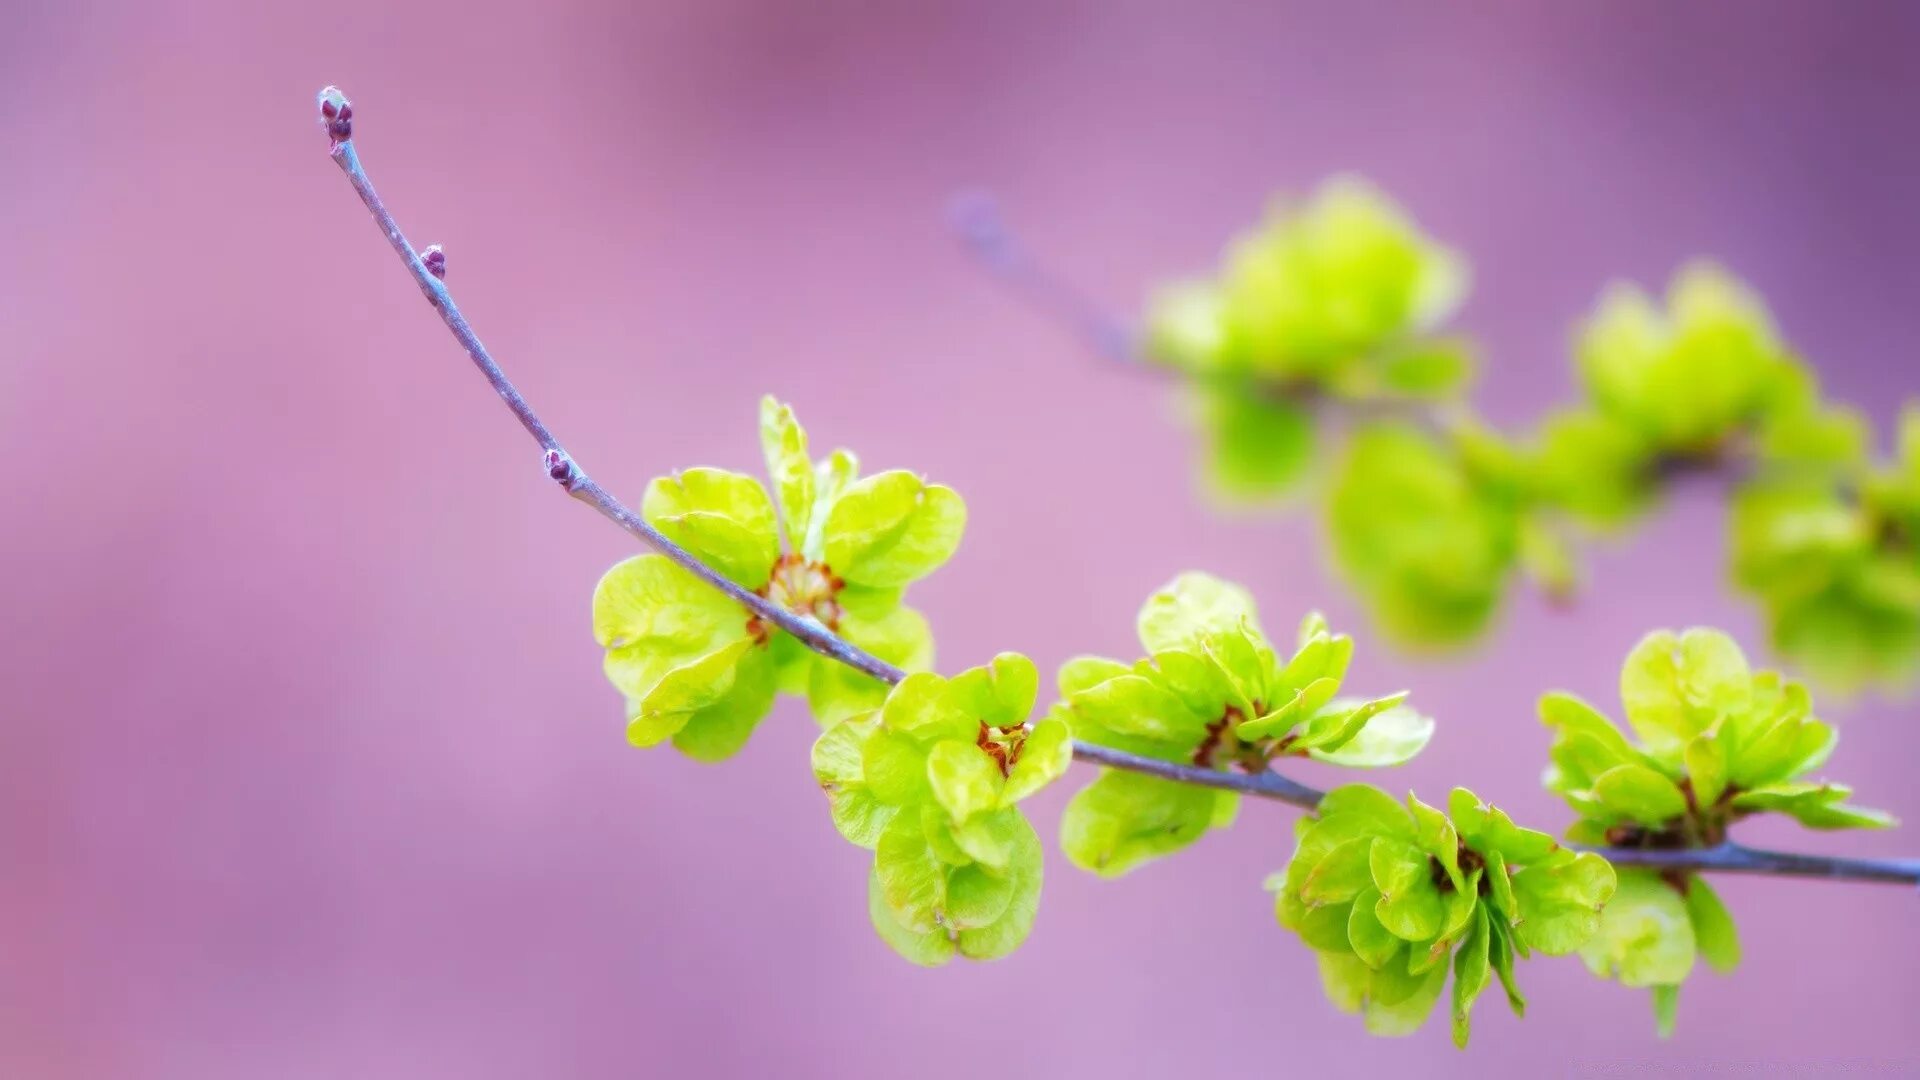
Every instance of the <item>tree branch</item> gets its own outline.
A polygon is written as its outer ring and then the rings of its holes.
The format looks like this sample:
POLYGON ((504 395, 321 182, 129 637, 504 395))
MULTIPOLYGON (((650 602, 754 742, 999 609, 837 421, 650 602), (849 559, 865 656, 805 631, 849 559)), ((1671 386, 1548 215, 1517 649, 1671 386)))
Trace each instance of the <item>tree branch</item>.
MULTIPOLYGON (((569 493, 659 553, 744 606, 757 617, 779 626, 812 650, 890 685, 900 682, 906 673, 810 621, 727 579, 661 533, 588 476, 567 451, 483 345, 444 284, 445 258, 435 245, 424 254, 411 246, 375 189, 352 142, 352 106, 338 89, 330 86, 319 94, 319 115, 332 143, 330 154, 449 331, 524 428, 542 448, 547 475, 569 493)), ((1756 851, 1727 844, 1717 848, 1682 851, 1592 849, 1622 865, 1656 865, 1668 868, 1828 877, 1848 880, 1920 883, 1920 861, 1837 859, 1756 851)), ((1269 770, 1248 775, 1164 761, 1075 740, 1072 754, 1079 761, 1286 803, 1310 812, 1325 793, 1269 770)), ((1074 303, 1078 293, 1065 292, 1063 302, 1074 303)), ((1089 301, 1082 314, 1099 312, 1089 301)))

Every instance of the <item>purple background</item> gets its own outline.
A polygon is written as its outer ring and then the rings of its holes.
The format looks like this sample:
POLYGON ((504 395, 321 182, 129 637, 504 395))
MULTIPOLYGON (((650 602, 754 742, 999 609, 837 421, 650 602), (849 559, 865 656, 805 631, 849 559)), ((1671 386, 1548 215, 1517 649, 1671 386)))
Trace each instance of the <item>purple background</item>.
MULTIPOLYGON (((356 99, 368 164, 417 242, 444 241, 466 310, 589 469, 628 495, 676 465, 756 466, 755 400, 768 390, 793 400, 820 445, 852 444, 871 465, 919 467, 968 496, 973 522, 958 559, 916 591, 950 670, 1016 648, 1050 667, 1076 651, 1132 654, 1131 618, 1148 591, 1188 566, 1245 581, 1276 626, 1317 605, 1360 636, 1359 686, 1412 689, 1442 727, 1418 764, 1380 779, 1435 795, 1461 781, 1549 828, 1567 818, 1537 787, 1546 739, 1530 714, 1537 693, 1564 686, 1608 702, 1621 655, 1644 629, 1703 621, 1758 645, 1756 613, 1723 588, 1721 516, 1701 490, 1596 559, 1594 590, 1568 615, 1521 595, 1490 645, 1462 660, 1390 654, 1325 572, 1309 518, 1219 519, 1193 491, 1190 447, 1160 386, 1107 369, 971 268, 942 229, 941 206, 960 187, 990 184, 1031 240, 1102 297, 1130 306, 1156 278, 1203 267, 1271 192, 1352 168, 1380 180, 1478 271, 1464 323, 1488 348, 1487 413, 1515 425, 1569 394, 1567 333, 1610 275, 1659 282, 1687 255, 1714 253, 1756 284, 1834 392, 1884 425, 1914 384, 1920 16, 1893 5, 1283 5, 1260 14, 1193 4, 450 3, 1 2, 0 13, 0 688, 0 1073, 11 1077, 1076 1076, 1288 1070, 1304 1076, 1516 1073, 1616 1062, 1870 1062, 1920 1068, 1920 922, 1910 890, 1797 882, 1727 881, 1749 952, 1738 977, 1695 976, 1672 1041, 1656 1041, 1644 995, 1592 981, 1573 959, 1524 964, 1529 1020, 1483 1002, 1470 1052, 1450 1050, 1443 1018, 1410 1040, 1373 1040, 1323 1001, 1308 951, 1275 926, 1259 882, 1290 850, 1292 811, 1254 805, 1231 832, 1117 882, 1094 881, 1054 856, 1036 934, 1011 960, 925 972, 895 960, 866 925, 864 856, 834 835, 804 762, 814 725, 785 702, 740 759, 718 768, 629 749, 587 625, 590 588, 627 539, 549 489, 533 451, 424 306, 326 156, 311 95, 336 81, 356 99)), ((1848 735, 1832 767, 1870 803, 1920 821, 1911 707, 1828 700, 1848 735)), ((1841 853, 1913 853, 1914 833, 1821 837, 1761 825, 1747 839, 1841 853)), ((1035 809, 1049 840, 1074 775, 1035 809)))

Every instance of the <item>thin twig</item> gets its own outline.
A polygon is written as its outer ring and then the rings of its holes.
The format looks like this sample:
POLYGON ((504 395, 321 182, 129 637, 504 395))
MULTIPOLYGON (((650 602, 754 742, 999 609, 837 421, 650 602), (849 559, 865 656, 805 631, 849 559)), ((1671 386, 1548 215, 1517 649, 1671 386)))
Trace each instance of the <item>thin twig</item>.
POLYGON ((1686 849, 1580 848, 1600 854, 1614 864, 1662 869, 1703 870, 1721 872, 1907 884, 1920 883, 1920 859, 1878 859, 1804 855, 1745 847, 1728 841, 1711 847, 1686 849))
MULTIPOLYGON (((725 577, 673 542, 590 478, 568 453, 480 341, 443 282, 444 255, 429 265, 407 240, 367 176, 352 141, 352 108, 337 88, 329 87, 320 94, 321 119, 332 141, 331 154, 422 291, 465 352, 544 452, 546 474, 568 492, 655 550, 736 601, 758 617, 781 627, 810 649, 886 683, 899 683, 907 673, 842 639, 819 624, 788 611, 725 577)), ((1621 864, 1688 869, 1827 877, 1851 880, 1920 883, 1920 861, 1839 859, 1774 853, 1723 845, 1718 848, 1663 852, 1630 849, 1593 849, 1621 864)), ((1073 757, 1084 762, 1286 803, 1310 811, 1317 806, 1325 793, 1269 770, 1249 775, 1163 761, 1075 740, 1073 757)))

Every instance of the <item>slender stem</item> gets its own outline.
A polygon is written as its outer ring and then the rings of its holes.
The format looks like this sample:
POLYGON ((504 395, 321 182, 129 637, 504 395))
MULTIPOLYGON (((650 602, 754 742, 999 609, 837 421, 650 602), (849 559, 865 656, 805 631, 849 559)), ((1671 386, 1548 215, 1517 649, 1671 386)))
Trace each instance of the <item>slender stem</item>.
POLYGON ((1920 859, 1875 859, 1817 856, 1749 848, 1728 841, 1708 848, 1684 849, 1582 848, 1600 854, 1616 865, 1666 869, 1693 870, 1907 884, 1920 884, 1920 859))
MULTIPOLYGON (((331 154, 430 303, 478 369, 543 450, 547 475, 572 495, 638 539, 765 620, 781 627, 810 649, 888 684, 899 683, 907 673, 842 639, 818 623, 788 611, 721 575, 671 540, 591 479, 569 454, 480 341, 443 282, 444 257, 436 257, 431 265, 411 246, 370 181, 352 141, 350 104, 331 86, 320 95, 321 114, 332 141, 331 154)), ((1920 883, 1920 861, 1842 859, 1755 851, 1727 844, 1717 848, 1658 852, 1635 849, 1592 849, 1623 865, 1655 865, 1671 868, 1825 877, 1851 880, 1920 883)), ((1325 793, 1269 770, 1246 774, 1167 762, 1076 740, 1073 757, 1084 762, 1281 802, 1306 810, 1314 810, 1325 793)))
POLYGON ((1094 764, 1137 772, 1177 782, 1231 791, 1281 802, 1311 811, 1318 805, 1325 793, 1268 769, 1257 773, 1239 773, 1136 756, 1096 744, 1076 742, 1073 749, 1076 759, 1094 764))

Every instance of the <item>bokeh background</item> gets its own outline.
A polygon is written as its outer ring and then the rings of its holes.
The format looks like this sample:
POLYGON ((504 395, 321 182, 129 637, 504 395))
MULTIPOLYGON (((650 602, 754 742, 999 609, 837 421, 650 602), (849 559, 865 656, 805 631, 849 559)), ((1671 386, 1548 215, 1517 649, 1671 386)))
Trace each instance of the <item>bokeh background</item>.
MULTIPOLYGON (((1596 558, 1593 590, 1569 613, 1521 594, 1491 642, 1463 658, 1394 655, 1327 573, 1307 517, 1220 518, 1193 489, 1191 448, 1160 385, 1106 367, 968 265, 941 220, 954 191, 988 185, 1033 243, 1106 301, 1131 307, 1157 278, 1202 268, 1274 191, 1361 170, 1475 260, 1476 290, 1462 322, 1486 344, 1485 412, 1516 425, 1569 392, 1568 329, 1611 276, 1658 283, 1686 256, 1716 254, 1759 287, 1833 392, 1884 425, 1920 380, 1915 355, 1920 9, 1896 4, 881 4, 556 0, 544 4, 3 0, 0 19, 0 1076, 21 1077, 999 1076, 1513 1074, 1734 1062, 1920 1069, 1920 899, 1897 887, 1726 881, 1749 949, 1738 977, 1695 976, 1674 1038, 1657 1041, 1644 995, 1591 980, 1573 959, 1524 964, 1528 1020, 1483 1002, 1469 1052, 1450 1049, 1443 1019, 1409 1040, 1373 1040, 1323 1001, 1307 950, 1274 925, 1260 881, 1290 850, 1290 810, 1252 805, 1231 832, 1117 882, 1095 882, 1054 856, 1036 934, 1012 959, 927 973, 896 960, 867 927, 864 856, 836 837, 805 764, 813 723, 785 702, 740 759, 718 768, 629 749, 587 625, 590 588, 630 543, 546 484, 534 452, 421 301, 327 157, 311 99, 329 81, 354 96, 367 163, 416 241, 447 244, 456 291, 485 336, 593 473, 630 495, 673 466, 757 467, 755 401, 767 390, 793 400, 819 445, 852 444, 871 465, 919 467, 967 495, 973 519, 959 558, 916 591, 951 669, 1015 648, 1050 666, 1078 651, 1130 654, 1136 605, 1176 570, 1201 567, 1250 584, 1275 625, 1317 606, 1360 636, 1359 686, 1412 689, 1443 726, 1426 756, 1385 782, 1436 793, 1459 781, 1550 827, 1566 817, 1537 787, 1546 742, 1531 701, 1554 686, 1610 702, 1619 659, 1646 628, 1710 622, 1760 649, 1755 614, 1723 586, 1722 519, 1703 489, 1596 558)), ((1871 699, 1828 706, 1847 736, 1831 768, 1868 802, 1920 822, 1920 705, 1871 699)), ((1842 853, 1914 853, 1920 833, 1815 838, 1760 825, 1746 839, 1842 853)), ((1036 812, 1051 835, 1065 787, 1036 812)))

